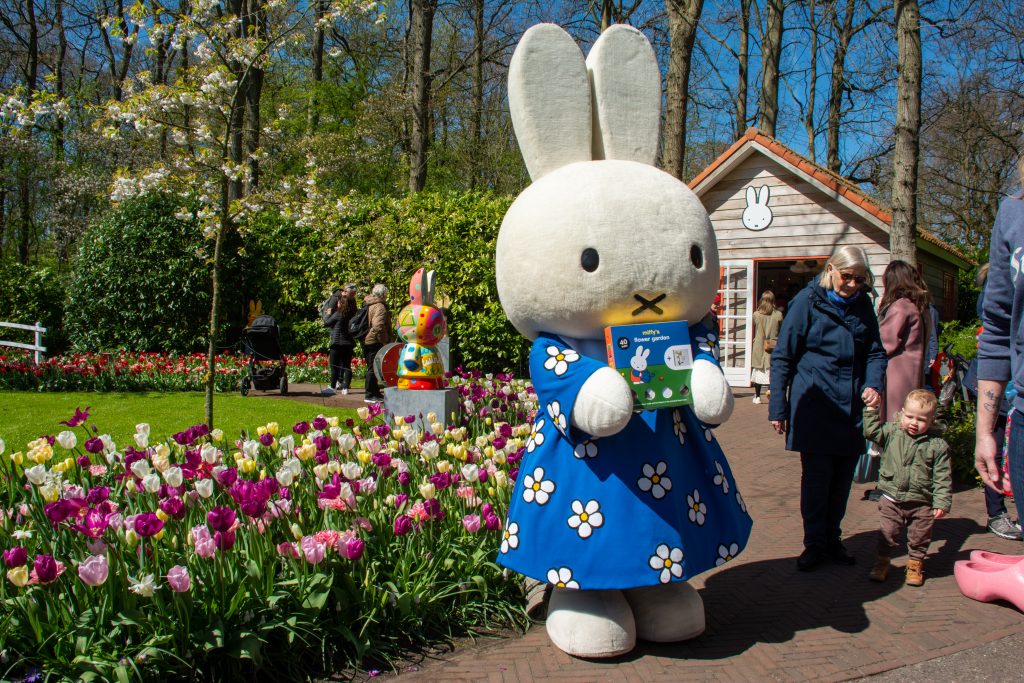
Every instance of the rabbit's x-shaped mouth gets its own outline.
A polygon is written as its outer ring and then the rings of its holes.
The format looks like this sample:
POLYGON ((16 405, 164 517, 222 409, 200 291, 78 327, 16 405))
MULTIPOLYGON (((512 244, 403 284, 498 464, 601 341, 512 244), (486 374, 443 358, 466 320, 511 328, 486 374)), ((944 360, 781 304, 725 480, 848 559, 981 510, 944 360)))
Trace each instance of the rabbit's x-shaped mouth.
POLYGON ((663 310, 655 304, 657 304, 666 298, 666 294, 663 293, 649 300, 639 294, 634 294, 634 297, 641 305, 632 311, 631 315, 635 317, 644 311, 649 309, 659 315, 663 315, 663 310))

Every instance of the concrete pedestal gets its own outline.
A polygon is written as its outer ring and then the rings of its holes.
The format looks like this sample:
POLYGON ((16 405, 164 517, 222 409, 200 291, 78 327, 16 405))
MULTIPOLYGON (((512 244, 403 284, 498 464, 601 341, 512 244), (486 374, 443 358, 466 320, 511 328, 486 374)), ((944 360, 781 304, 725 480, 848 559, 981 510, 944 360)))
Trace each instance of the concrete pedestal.
POLYGON ((456 389, 427 390, 405 390, 387 386, 384 390, 384 401, 385 411, 392 417, 397 416, 402 417, 410 415, 414 416, 422 429, 429 429, 430 425, 426 418, 429 413, 435 413, 439 422, 446 424, 456 423, 461 415, 461 403, 456 389))

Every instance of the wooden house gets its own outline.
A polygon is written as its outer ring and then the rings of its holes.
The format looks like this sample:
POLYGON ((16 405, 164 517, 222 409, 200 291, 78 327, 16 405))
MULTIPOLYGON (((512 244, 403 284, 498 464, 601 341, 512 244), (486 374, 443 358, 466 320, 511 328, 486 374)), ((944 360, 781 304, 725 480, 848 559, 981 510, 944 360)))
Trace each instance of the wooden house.
MULTIPOLYGON (((812 278, 818 275, 835 248, 847 244, 860 246, 866 251, 875 280, 875 296, 882 295, 882 274, 890 260, 889 235, 892 220, 891 211, 849 181, 820 166, 753 127, 689 183, 709 214, 717 237, 721 269, 720 316, 722 366, 733 386, 749 386, 752 313, 763 290, 771 289, 782 306, 812 278)), ((943 320, 954 319, 956 312, 958 270, 972 265, 967 256, 926 230, 917 230, 917 264, 943 320)))

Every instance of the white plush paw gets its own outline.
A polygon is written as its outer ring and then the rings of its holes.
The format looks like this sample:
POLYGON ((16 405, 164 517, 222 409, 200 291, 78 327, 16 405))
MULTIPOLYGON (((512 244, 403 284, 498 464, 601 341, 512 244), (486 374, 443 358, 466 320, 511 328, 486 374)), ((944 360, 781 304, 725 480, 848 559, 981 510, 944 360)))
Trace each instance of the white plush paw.
POLYGON ((573 426, 594 437, 606 437, 620 432, 628 423, 633 411, 633 395, 626 381, 614 370, 609 367, 603 367, 594 372, 581 387, 572 411, 571 418, 573 426))
POLYGON ((733 410, 734 401, 731 389, 721 369, 710 361, 699 359, 694 362, 691 378, 693 401, 693 409, 697 418, 703 422, 713 425, 719 425, 728 420, 733 410))
POLYGON ((702 600, 698 592, 687 582, 676 582, 668 584, 632 589, 623 592, 634 614, 638 639, 654 642, 677 642, 694 638, 702 634, 705 629, 705 614, 702 600))
POLYGON ((613 657, 627 653, 636 646, 636 624, 629 604, 620 590, 578 590, 554 587, 550 597, 546 628, 553 643, 561 650, 576 657, 593 658, 613 657))

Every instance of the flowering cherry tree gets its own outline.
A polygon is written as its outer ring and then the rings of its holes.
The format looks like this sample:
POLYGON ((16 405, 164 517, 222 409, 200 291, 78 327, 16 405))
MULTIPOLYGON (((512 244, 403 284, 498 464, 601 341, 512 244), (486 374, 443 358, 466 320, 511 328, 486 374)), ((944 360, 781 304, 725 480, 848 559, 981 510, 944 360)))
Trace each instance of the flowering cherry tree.
POLYGON ((318 0, 314 3, 294 3, 283 0, 198 0, 166 6, 158 2, 138 3, 131 10, 132 30, 141 26, 140 42, 153 46, 170 45, 181 55, 171 78, 155 79, 145 70, 126 83, 122 98, 109 101, 100 125, 103 135, 151 147, 147 165, 122 171, 115 178, 110 196, 114 202, 156 190, 170 192, 183 198, 178 218, 193 218, 213 249, 206 255, 211 269, 211 300, 206 391, 206 420, 212 426, 215 364, 220 314, 220 267, 225 238, 249 213, 262 209, 267 191, 260 187, 260 165, 268 156, 266 149, 287 112, 284 107, 273 122, 262 120, 261 101, 265 73, 292 50, 305 43, 307 29, 322 30, 346 17, 376 11, 377 3, 366 0, 318 0))

